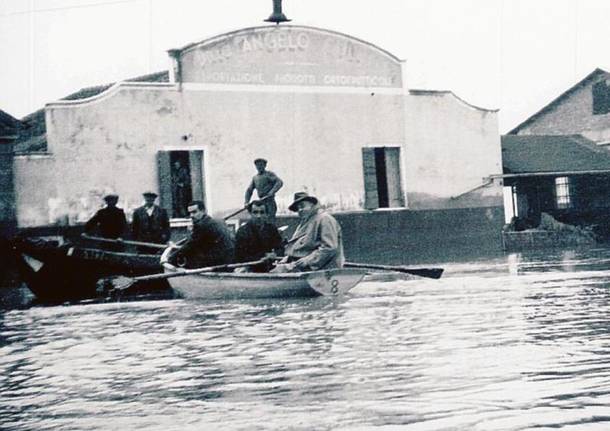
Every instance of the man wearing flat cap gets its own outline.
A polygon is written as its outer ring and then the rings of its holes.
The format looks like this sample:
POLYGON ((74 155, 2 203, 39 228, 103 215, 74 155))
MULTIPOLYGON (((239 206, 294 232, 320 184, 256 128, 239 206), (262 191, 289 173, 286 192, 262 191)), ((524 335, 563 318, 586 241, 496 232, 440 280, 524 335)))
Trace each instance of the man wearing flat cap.
POLYGON ((311 271, 343 267, 345 259, 343 249, 341 228, 335 218, 319 207, 317 198, 304 192, 299 192, 294 194, 294 200, 288 209, 294 212, 298 212, 300 221, 293 235, 285 246, 285 256, 271 272, 298 272, 311 271))
POLYGON ((122 236, 125 230, 126 222, 124 211, 116 206, 119 197, 115 194, 108 194, 102 199, 106 202, 106 207, 99 210, 96 213, 85 225, 85 233, 90 234, 97 235, 105 238, 116 239, 122 236))
POLYGON ((142 193, 145 201, 144 205, 136 209, 133 214, 132 229, 133 238, 137 241, 164 244, 170 239, 170 226, 167 211, 155 204, 157 193, 149 192, 142 193))
POLYGON ((277 205, 275 199, 275 195, 279 189, 283 186, 282 180, 274 173, 272 171, 266 170, 267 160, 262 158, 258 158, 253 161, 257 171, 257 174, 253 176, 252 180, 245 193, 245 207, 249 204, 251 198, 254 190, 256 190, 260 201, 264 202, 266 209, 269 222, 275 223, 275 217, 277 210, 277 205))

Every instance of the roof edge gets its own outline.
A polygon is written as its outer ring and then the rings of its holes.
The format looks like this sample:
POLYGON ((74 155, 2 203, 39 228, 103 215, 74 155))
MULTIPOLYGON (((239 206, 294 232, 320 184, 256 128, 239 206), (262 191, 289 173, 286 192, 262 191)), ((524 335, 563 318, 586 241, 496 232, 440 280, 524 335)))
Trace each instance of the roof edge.
POLYGON ((557 97, 529 117, 524 121, 506 133, 509 134, 516 134, 544 114, 553 108, 563 99, 571 94, 599 74, 609 74, 605 69, 597 68, 572 86, 566 90, 557 97))
POLYGON ((500 108, 486 108, 475 105, 468 102, 454 93, 453 91, 449 90, 437 90, 415 89, 409 89, 409 94, 414 96, 442 94, 443 95, 448 94, 452 96, 457 100, 468 107, 481 111, 486 112, 498 112, 500 108))
MULTIPOLYGON (((265 25, 261 26, 248 27, 234 30, 207 38, 196 42, 190 43, 181 47, 167 50, 170 55, 174 56, 178 53, 183 53, 197 46, 205 44, 210 44, 228 38, 237 34, 252 31, 280 28, 276 25, 265 25)), ((281 28, 291 28, 312 30, 335 35, 350 39, 373 48, 377 50, 386 56, 390 57, 394 61, 401 63, 405 62, 404 61, 390 52, 372 43, 348 34, 332 30, 312 26, 300 25, 282 25, 281 28)))
POLYGON ((178 86, 174 83, 156 82, 139 82, 122 81, 110 85, 111 86, 99 93, 89 97, 78 99, 64 99, 47 103, 44 108, 65 107, 87 104, 94 102, 100 101, 118 92, 122 88, 173 88, 178 86))

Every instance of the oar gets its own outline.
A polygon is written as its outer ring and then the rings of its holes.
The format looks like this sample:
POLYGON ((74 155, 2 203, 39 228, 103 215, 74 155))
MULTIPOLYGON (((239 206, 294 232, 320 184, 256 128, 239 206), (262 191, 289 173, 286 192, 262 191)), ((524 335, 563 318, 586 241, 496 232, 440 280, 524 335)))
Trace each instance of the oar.
POLYGON ((122 240, 105 238, 88 235, 84 233, 80 236, 85 239, 92 240, 100 242, 113 243, 117 243, 133 245, 149 247, 152 248, 165 249, 169 246, 166 244, 152 243, 146 242, 127 240, 122 240))
MULTIPOLYGON (((227 216, 223 217, 223 220, 227 220, 244 211, 248 209, 248 205, 250 204, 246 204, 246 205, 233 213, 232 213, 227 216)), ((258 200, 263 201, 264 201, 272 197, 273 196, 267 196, 258 200)))
POLYGON ((122 291, 127 289, 137 282, 146 281, 159 280, 214 271, 221 270, 226 270, 264 263, 268 259, 260 259, 260 260, 241 263, 219 265, 193 269, 167 273, 163 273, 134 277, 119 276, 115 277, 100 279, 98 282, 98 290, 102 291, 106 290, 117 291, 122 291), (110 289, 106 288, 111 285, 110 289))
POLYGON ((376 269, 393 271, 406 273, 422 277, 437 279, 441 277, 444 270, 443 268, 411 268, 403 266, 375 265, 377 264, 366 264, 350 262, 345 262, 344 267, 350 267, 366 269, 376 269))

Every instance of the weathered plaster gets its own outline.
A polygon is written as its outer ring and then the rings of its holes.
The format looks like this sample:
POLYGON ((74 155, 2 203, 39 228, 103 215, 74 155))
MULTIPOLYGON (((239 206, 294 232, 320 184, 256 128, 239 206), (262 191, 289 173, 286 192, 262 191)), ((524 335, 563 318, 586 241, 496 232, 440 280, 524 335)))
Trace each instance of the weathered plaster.
MULTIPOLYGON (((182 74, 189 80, 189 84, 121 83, 94 97, 79 101, 63 101, 47 105, 46 116, 49 155, 46 159, 17 158, 15 163, 18 193, 17 206, 20 226, 28 226, 52 223, 78 223, 86 220, 98 209, 103 194, 111 191, 120 195, 119 205, 129 214, 141 203, 141 192, 158 189, 157 154, 160 150, 204 150, 205 195, 210 213, 219 214, 242 207, 245 190, 255 172, 252 159, 263 156, 269 160, 268 168, 284 179, 284 187, 277 196, 279 212, 285 213, 295 191, 307 190, 333 211, 362 210, 364 192, 362 160, 362 147, 397 146, 401 148, 403 187, 410 208, 425 208, 430 200, 456 207, 447 200, 480 185, 484 177, 501 173, 500 145, 496 112, 477 109, 447 93, 410 95, 393 80, 392 86, 368 87, 356 79, 351 85, 298 83, 265 85, 197 81, 197 70, 213 65, 212 70, 241 71, 260 67, 269 74, 277 64, 269 59, 268 50, 248 51, 245 56, 232 55, 214 62, 200 51, 209 45, 209 41, 185 48, 185 55, 194 55, 182 64, 182 74)), ((308 68, 301 61, 311 61, 320 76, 349 73, 344 62, 356 62, 358 74, 402 76, 402 62, 384 51, 364 42, 331 32, 298 27, 298 32, 309 32, 311 44, 344 46, 350 56, 339 58, 335 64, 326 52, 287 49, 281 52, 281 59, 294 61, 281 73, 294 73, 308 68)), ((482 206, 482 200, 461 198, 459 206, 482 206)), ((221 36, 215 42, 234 44, 232 37, 221 36)), ((284 26, 254 32, 283 31, 284 26)), ((287 27, 285 31, 296 32, 296 27, 287 27)), ((497 202, 501 206, 501 190, 497 202)))

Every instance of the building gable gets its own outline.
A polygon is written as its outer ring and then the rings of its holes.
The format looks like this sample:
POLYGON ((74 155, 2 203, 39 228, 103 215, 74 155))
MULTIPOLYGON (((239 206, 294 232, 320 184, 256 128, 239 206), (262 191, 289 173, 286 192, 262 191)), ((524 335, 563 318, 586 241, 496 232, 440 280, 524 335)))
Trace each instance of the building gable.
POLYGON ((374 45, 340 33, 310 27, 281 25, 249 28, 222 35, 169 52, 175 60, 175 76, 177 81, 187 83, 332 86, 359 87, 402 87, 401 63, 399 59, 374 45))
POLYGON ((583 79, 560 95, 536 113, 511 130, 507 134, 532 135, 539 135, 582 134, 595 141, 604 142, 610 140, 610 116, 609 112, 610 106, 610 74, 603 69, 597 68, 583 79))

